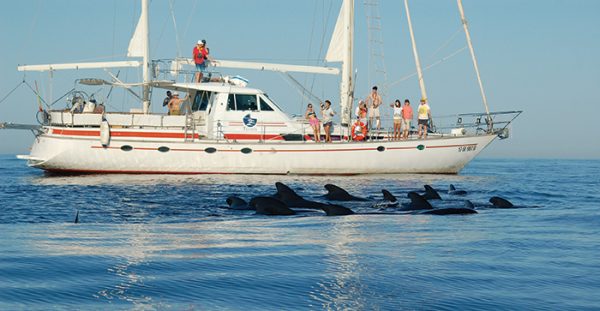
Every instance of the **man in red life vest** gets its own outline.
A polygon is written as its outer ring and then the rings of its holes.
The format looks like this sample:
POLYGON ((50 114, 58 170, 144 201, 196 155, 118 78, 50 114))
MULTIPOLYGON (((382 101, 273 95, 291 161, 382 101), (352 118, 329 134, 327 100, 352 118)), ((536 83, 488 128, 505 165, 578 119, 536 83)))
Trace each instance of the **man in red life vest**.
POLYGON ((207 61, 212 61, 212 58, 210 58, 208 49, 206 46, 206 40, 199 40, 193 50, 193 58, 196 66, 197 72, 195 76, 195 81, 198 83, 202 82, 203 74, 206 71, 207 61))

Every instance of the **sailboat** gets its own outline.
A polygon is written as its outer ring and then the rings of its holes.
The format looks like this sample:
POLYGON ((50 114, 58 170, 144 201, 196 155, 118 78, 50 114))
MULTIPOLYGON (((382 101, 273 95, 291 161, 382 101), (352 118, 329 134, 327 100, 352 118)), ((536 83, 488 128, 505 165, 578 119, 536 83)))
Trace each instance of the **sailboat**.
MULTIPOLYGON (((69 173, 216 174, 332 174, 340 175, 406 173, 433 173, 456 174, 495 139, 508 137, 508 127, 520 111, 493 113, 489 111, 478 70, 461 1, 458 5, 484 101, 485 113, 457 115, 457 120, 447 131, 435 130, 425 140, 414 137, 398 141, 383 133, 373 133, 368 140, 357 140, 352 137, 353 118, 351 113, 354 100, 353 57, 354 25, 354 0, 343 0, 326 57, 326 62, 337 66, 307 66, 218 60, 219 67, 340 75, 340 108, 341 124, 336 124, 333 143, 319 143, 306 121, 290 117, 262 90, 250 87, 239 77, 212 77, 200 82, 179 82, 175 79, 159 79, 160 63, 150 59, 148 16, 149 0, 142 0, 141 16, 129 46, 128 56, 139 59, 113 62, 77 63, 18 66, 19 71, 45 71, 97 68, 142 67, 143 79, 142 83, 124 83, 114 76, 112 81, 97 79, 79 79, 79 83, 86 85, 104 85, 124 88, 133 93, 132 88, 141 87, 141 109, 119 112, 90 109, 80 112, 75 106, 90 105, 91 99, 83 92, 73 94, 70 108, 58 110, 42 110, 41 124, 35 131, 35 137, 30 154, 18 157, 26 160, 29 166, 50 172, 69 173), (169 90, 188 94, 185 113, 180 115, 150 113, 150 94, 155 89, 169 90)), ((405 5, 422 96, 427 97, 411 23, 407 0, 405 5)), ((182 66, 193 65, 193 59, 174 59, 164 71, 177 72, 182 66)))

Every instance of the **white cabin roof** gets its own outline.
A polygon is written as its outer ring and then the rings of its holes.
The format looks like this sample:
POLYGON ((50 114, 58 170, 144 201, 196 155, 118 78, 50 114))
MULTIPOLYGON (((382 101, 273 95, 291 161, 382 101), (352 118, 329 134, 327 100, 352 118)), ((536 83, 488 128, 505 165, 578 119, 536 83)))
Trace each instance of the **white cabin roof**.
POLYGON ((187 92, 193 90, 200 90, 214 92, 224 93, 247 94, 264 94, 264 92, 258 89, 245 87, 237 86, 222 82, 189 83, 175 83, 171 81, 159 81, 153 83, 155 87, 159 87, 160 88, 187 92))

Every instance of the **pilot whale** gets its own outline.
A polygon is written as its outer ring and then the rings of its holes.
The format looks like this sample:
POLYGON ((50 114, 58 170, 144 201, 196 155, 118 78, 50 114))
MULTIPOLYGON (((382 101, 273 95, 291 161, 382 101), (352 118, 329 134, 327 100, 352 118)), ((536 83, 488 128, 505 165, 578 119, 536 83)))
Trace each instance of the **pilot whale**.
POLYGON ((229 196, 226 200, 227 203, 230 209, 235 210, 254 210, 255 208, 251 206, 243 199, 236 196, 229 196))
POLYGON ((402 209, 403 210, 429 210, 433 209, 433 207, 425 198, 425 197, 415 192, 410 192, 407 194, 408 198, 412 201, 407 205, 403 204, 402 209))
POLYGON ((384 200, 374 203, 373 206, 375 208, 383 209, 387 208, 396 207, 399 205, 399 201, 397 199, 392 193, 385 189, 382 189, 383 199, 384 200))
POLYGON ((255 208, 257 214, 274 216, 273 215, 285 216, 290 215, 294 215, 297 213, 287 206, 281 201, 275 198, 271 197, 262 197, 261 196, 252 198, 249 205, 255 208))
POLYGON ((330 204, 324 204, 322 205, 322 209, 326 214, 328 216, 337 216, 350 215, 355 214, 352 210, 343 206, 330 204))
POLYGON ((276 192, 275 197, 285 203, 288 207, 292 207, 314 209, 321 209, 323 203, 307 200, 299 195, 292 189, 288 186, 280 182, 276 182, 275 185, 277 189, 277 194, 276 192))
POLYGON ((457 208, 453 208, 452 207, 448 208, 441 208, 430 210, 425 211, 420 214, 439 215, 453 215, 472 214, 478 214, 476 213, 478 212, 473 209, 461 207, 457 208))
POLYGON ((450 184, 449 187, 448 194, 453 195, 467 195, 467 192, 464 190, 457 190, 453 184, 450 184))
POLYGON ((329 192, 324 196, 329 200, 336 201, 368 201, 367 199, 358 197, 351 195, 345 190, 335 185, 331 184, 327 184, 323 187, 329 192))
POLYGON ((442 199, 439 194, 434 188, 429 185, 424 185, 425 191, 423 198, 427 199, 428 200, 440 200, 442 199))
POLYGON ((493 207, 500 208, 515 208, 515 206, 509 201, 503 198, 495 196, 494 196, 490 198, 489 201, 493 206, 493 207))

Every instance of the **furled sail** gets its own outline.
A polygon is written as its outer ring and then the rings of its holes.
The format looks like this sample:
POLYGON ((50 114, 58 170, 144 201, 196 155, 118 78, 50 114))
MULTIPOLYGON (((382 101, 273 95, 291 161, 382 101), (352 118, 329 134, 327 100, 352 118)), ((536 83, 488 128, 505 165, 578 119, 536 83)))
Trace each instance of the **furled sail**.
POLYGON ((142 23, 142 17, 139 19, 133 35, 131 39, 129 44, 127 56, 130 57, 144 57, 144 50, 143 39, 144 37, 142 23))
POLYGON ((353 94, 353 80, 352 76, 353 60, 353 40, 354 18, 354 0, 343 0, 342 4, 325 59, 328 62, 342 62, 340 90, 340 98, 341 122, 343 126, 349 125, 351 120, 351 113, 354 95, 353 94))
POLYGON ((346 15, 347 13, 343 2, 340 11, 327 52, 325 59, 328 62, 336 62, 343 61, 344 53, 344 44, 346 29, 346 15))

